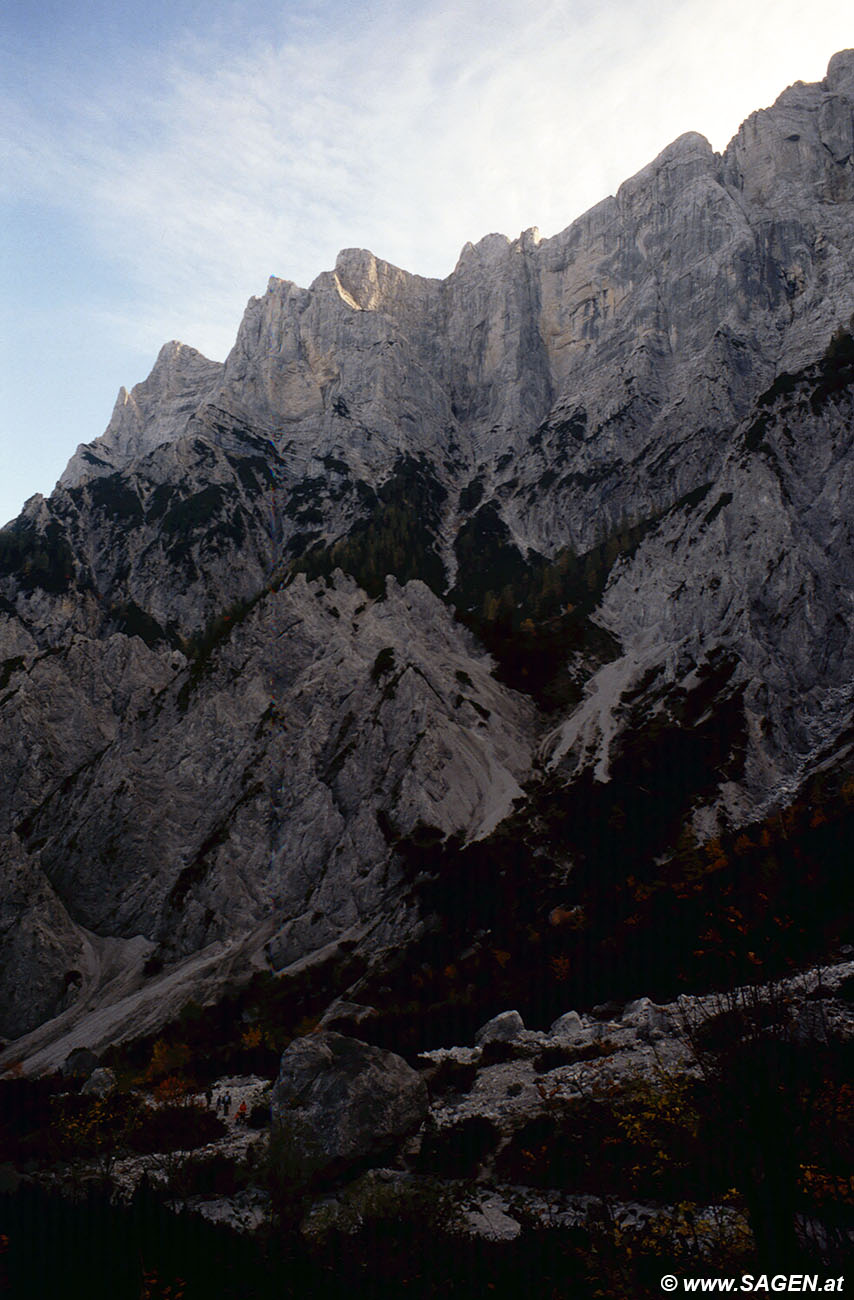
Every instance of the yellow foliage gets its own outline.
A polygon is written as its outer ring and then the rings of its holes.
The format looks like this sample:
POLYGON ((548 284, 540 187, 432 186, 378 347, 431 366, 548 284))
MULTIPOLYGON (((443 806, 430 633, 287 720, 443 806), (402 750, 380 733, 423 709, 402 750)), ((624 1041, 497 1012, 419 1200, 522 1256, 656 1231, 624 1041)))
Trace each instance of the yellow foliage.
POLYGON ((151 1084, 187 1066, 190 1059, 190 1050, 185 1044, 171 1044, 161 1037, 154 1043, 151 1060, 144 1073, 144 1081, 151 1084))
POLYGON ((635 1176, 648 1169, 657 1177, 673 1165, 674 1155, 689 1137, 695 1139, 699 1134, 700 1116, 692 1098, 693 1082, 687 1075, 662 1073, 655 1081, 639 1075, 615 1097, 615 1115, 621 1139, 643 1150, 643 1166, 639 1163, 632 1169, 635 1176))

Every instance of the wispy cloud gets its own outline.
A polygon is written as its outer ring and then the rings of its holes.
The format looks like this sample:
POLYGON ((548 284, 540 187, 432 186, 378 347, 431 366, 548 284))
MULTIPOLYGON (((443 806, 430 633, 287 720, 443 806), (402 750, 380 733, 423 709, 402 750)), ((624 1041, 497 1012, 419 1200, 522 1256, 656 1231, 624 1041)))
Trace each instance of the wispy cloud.
POLYGON ((703 129, 719 149, 747 112, 775 94, 795 75, 820 76, 835 45, 827 36, 849 23, 849 0, 814 0, 806 26, 800 0, 754 3, 732 0, 616 0, 611 4, 547 2, 532 12, 526 0, 413 5, 382 0, 349 8, 323 3, 240 30, 238 8, 208 37, 189 38, 100 82, 84 98, 74 82, 56 89, 49 116, 10 105, 7 181, 66 209, 135 287, 132 303, 112 305, 116 326, 152 349, 173 333, 220 357, 231 341, 243 302, 274 273, 306 283, 331 262, 339 246, 358 243, 425 275, 448 273, 463 242, 497 228, 512 235, 531 223, 551 234, 609 191, 684 129, 703 129))

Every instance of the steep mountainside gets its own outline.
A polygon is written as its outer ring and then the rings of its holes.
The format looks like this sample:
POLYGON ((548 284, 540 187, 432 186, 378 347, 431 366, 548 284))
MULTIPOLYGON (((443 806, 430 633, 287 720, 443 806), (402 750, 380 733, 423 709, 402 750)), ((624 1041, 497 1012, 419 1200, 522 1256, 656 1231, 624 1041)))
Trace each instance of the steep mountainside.
MULTIPOLYGON (((636 815, 651 829, 635 841, 650 861, 673 850, 681 833, 707 837, 738 827, 789 801, 811 775, 845 762, 851 735, 854 413, 854 50, 835 55, 821 84, 796 84, 746 122, 721 156, 698 134, 684 135, 617 191, 554 238, 490 236, 466 248, 446 281, 415 277, 361 250, 348 250, 307 290, 277 279, 247 309, 232 351, 222 366, 175 342, 165 345, 147 381, 120 395, 105 435, 77 451, 49 500, 36 496, 0 537, 1 1033, 12 1039, 62 1018, 9 1051, 21 1056, 63 1033, 93 1047, 176 1009, 165 988, 209 998, 235 974, 233 962, 211 960, 202 982, 197 956, 240 951, 242 968, 294 973, 344 953, 359 971, 425 933, 424 879, 440 841, 466 865, 464 845, 535 836, 544 811, 588 806, 609 827, 636 815), (86 1014, 126 998, 126 1011, 100 1032, 86 1014)), ((551 845, 544 906, 570 899, 579 846, 565 835, 551 845)))

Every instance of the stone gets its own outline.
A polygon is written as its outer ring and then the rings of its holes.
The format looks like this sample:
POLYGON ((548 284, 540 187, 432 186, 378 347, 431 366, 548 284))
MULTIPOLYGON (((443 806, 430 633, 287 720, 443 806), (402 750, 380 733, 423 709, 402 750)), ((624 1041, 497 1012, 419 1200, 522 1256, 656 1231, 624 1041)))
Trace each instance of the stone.
POLYGON ((577 1011, 569 1011, 557 1018, 552 1024, 549 1031, 549 1036, 554 1037, 574 1039, 582 1035, 584 1026, 581 1018, 577 1011))
POLYGON ((62 1066, 62 1074, 66 1077, 83 1077, 88 1079, 98 1067, 98 1057, 86 1047, 78 1047, 69 1054, 62 1066))
POLYGON ((520 1221, 507 1212, 509 1207, 505 1199, 496 1193, 482 1198, 476 1207, 464 1213, 461 1226, 471 1235, 490 1242, 503 1242, 516 1240, 522 1232, 520 1221))
POLYGON ((524 1023, 518 1011, 508 1010, 497 1015, 483 1025, 475 1035, 475 1045, 482 1047, 489 1043, 514 1041, 525 1029, 524 1023))
POLYGON ((303 1151, 314 1177, 327 1177, 359 1164, 379 1162, 421 1124, 428 1110, 426 1083, 400 1056, 333 1032, 319 1031, 291 1043, 282 1056, 279 1074, 273 1090, 271 1108, 274 1131, 293 1138, 303 1151))
POLYGON ((326 1011, 319 1022, 320 1029, 331 1030, 356 1038, 355 1030, 360 1026, 376 1018, 377 1013, 375 1008, 341 999, 337 999, 326 1011))
POLYGON ((656 1031, 666 1031, 671 1027, 667 1012, 661 1007, 652 1002, 648 997, 642 997, 633 1001, 625 1006, 621 1018, 621 1025, 636 1028, 638 1032, 649 1033, 656 1031))
POLYGON ((93 1071, 81 1088, 81 1095, 103 1097, 116 1089, 117 1085, 116 1075, 111 1068, 99 1067, 93 1071))

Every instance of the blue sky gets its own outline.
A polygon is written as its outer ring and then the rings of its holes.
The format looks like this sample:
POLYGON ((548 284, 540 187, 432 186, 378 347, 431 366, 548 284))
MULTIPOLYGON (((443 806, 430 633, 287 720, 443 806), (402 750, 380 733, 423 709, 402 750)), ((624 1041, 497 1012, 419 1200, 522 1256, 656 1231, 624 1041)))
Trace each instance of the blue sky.
POLYGON ((770 102, 792 80, 820 80, 832 53, 854 43, 850 0, 667 0, 544 0, 534 8, 528 0, 305 0, 301 3, 175 0, 6 0, 0 15, 0 523, 14 516, 32 492, 48 493, 76 445, 103 432, 119 387, 145 378, 162 343, 175 337, 220 360, 229 351, 247 298, 263 293, 270 273, 307 285, 346 246, 362 246, 421 275, 448 275, 464 242, 495 230, 514 236, 532 224, 550 236, 608 193, 685 130, 700 130, 721 150, 749 112, 770 102))

